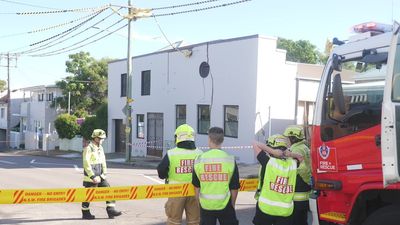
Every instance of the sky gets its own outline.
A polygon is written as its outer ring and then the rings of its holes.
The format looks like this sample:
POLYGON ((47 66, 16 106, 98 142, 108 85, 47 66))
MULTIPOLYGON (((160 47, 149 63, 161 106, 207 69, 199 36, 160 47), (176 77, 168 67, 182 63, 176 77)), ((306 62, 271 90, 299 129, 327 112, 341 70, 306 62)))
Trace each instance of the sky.
MULTIPOLYGON (((171 42, 182 41, 192 44, 216 40, 259 34, 265 36, 279 37, 295 40, 308 40, 317 47, 320 51, 324 50, 326 40, 335 37, 345 41, 351 34, 351 27, 360 23, 373 21, 391 24, 393 20, 400 21, 400 0, 337 0, 333 1, 313 0, 252 0, 240 4, 197 12, 175 15, 144 18, 132 22, 133 35, 131 52, 132 56, 150 53, 169 46, 167 39, 171 42)), ((104 6, 110 4, 117 6, 127 6, 128 1, 96 0, 0 0, 0 53, 17 53, 32 49, 41 50, 31 54, 41 54, 72 46, 77 47, 105 35, 110 34, 105 38, 72 51, 50 56, 31 56, 27 53, 20 54, 17 59, 11 58, 10 78, 11 90, 38 85, 51 85, 67 76, 65 63, 68 59, 68 55, 83 51, 88 52, 96 59, 104 58, 121 59, 127 57, 127 28, 122 29, 112 34, 110 32, 115 29, 126 24, 126 19, 110 29, 106 28, 123 18, 109 8, 65 37, 61 38, 65 32, 90 17, 94 12, 80 11, 59 13, 21 14, 16 13, 37 12, 46 12, 63 9, 79 9, 104 6), (82 41, 100 31, 104 31, 94 38, 82 41)), ((153 8, 200 2, 205 0, 132 0, 132 5, 138 8, 153 8)), ((153 15, 182 11, 237 1, 239 0, 218 0, 211 3, 186 7, 153 11, 153 15)), ((0 67, 0 79, 7 80, 7 71, 6 67, 0 67)), ((4 66, 8 63, 5 58, 1 56, 0 65, 4 66)), ((126 14, 126 10, 121 10, 120 14, 126 14)))

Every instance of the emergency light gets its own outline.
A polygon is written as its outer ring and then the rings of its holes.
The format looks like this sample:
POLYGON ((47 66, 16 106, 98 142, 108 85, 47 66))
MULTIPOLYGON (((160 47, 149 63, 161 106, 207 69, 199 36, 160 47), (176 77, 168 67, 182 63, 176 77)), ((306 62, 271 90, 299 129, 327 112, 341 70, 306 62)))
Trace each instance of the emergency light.
POLYGON ((353 31, 356 33, 375 32, 382 33, 389 32, 393 30, 393 28, 391 25, 379 23, 373 22, 366 22, 368 23, 363 23, 356 25, 353 27, 353 31))

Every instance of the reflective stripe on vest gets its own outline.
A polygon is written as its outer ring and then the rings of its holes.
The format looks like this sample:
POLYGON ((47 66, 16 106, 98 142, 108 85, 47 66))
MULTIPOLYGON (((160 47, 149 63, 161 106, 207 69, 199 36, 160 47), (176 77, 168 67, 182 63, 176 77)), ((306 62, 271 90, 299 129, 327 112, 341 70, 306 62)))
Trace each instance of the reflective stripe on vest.
POLYGON ((194 168, 196 174, 200 182, 200 191, 199 196, 200 204, 203 209, 210 210, 220 210, 224 209, 229 202, 231 194, 230 193, 229 184, 235 168, 235 164, 234 157, 221 150, 217 149, 211 149, 196 158, 194 168))
POLYGON ((285 160, 273 158, 270 158, 266 166, 263 184, 259 198, 258 204, 261 211, 266 214, 273 216, 281 216, 286 217, 292 214, 294 206, 293 202, 293 198, 295 189, 297 172, 297 164, 295 160, 290 158, 285 160))
POLYGON ((273 201, 268 199, 261 196, 259 197, 259 201, 271 206, 276 206, 289 209, 292 207, 293 207, 293 202, 289 203, 286 203, 277 201, 273 201))
POLYGON ((183 183, 190 183, 192 180, 192 175, 194 160, 196 157, 202 153, 202 151, 198 149, 189 150, 181 148, 175 148, 167 151, 167 153, 169 160, 168 183, 172 184, 183 183))
POLYGON ((295 192, 293 199, 295 201, 305 201, 309 200, 309 197, 310 193, 308 192, 295 192))

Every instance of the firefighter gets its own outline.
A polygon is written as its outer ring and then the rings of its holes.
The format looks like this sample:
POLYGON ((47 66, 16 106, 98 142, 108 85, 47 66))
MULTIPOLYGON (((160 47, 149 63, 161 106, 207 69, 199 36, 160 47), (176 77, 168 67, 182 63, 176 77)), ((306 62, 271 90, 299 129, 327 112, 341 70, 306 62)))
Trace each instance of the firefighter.
MULTIPOLYGON (((187 124, 183 124, 178 127, 175 132, 175 142, 177 147, 169 150, 160 163, 157 168, 159 179, 165 179, 166 183, 172 184, 183 183, 190 183, 192 180, 192 173, 194 160, 196 156, 200 155, 203 152, 195 147, 195 133, 193 128, 187 124)), ((197 200, 194 196, 189 197, 169 198, 165 205, 165 212, 168 218, 167 225, 174 225, 182 223, 182 216, 184 209, 186 214, 186 221, 188 225, 198 225, 200 221, 200 215, 199 204, 197 200)))
POLYGON ((267 139, 267 145, 262 143, 256 142, 253 143, 253 148, 256 156, 261 165, 259 184, 259 193, 257 196, 256 212, 253 220, 253 224, 258 225, 291 225, 293 221, 293 200, 296 182, 296 171, 298 163, 298 160, 302 160, 300 155, 287 151, 287 139, 281 135, 273 135, 267 139))
POLYGON ((288 126, 284 132, 284 136, 288 137, 290 146, 290 151, 294 153, 300 154, 304 160, 299 166, 297 170, 297 179, 294 200, 295 207, 294 208, 294 225, 308 225, 307 219, 309 208, 309 194, 311 190, 311 178, 310 155, 310 150, 305 143, 305 139, 304 130, 302 126, 290 125, 292 126, 288 126))
POLYGON ((220 225, 235 225, 239 224, 236 216, 235 207, 236 198, 240 187, 238 169, 234 157, 221 150, 221 145, 224 140, 224 132, 222 128, 216 127, 211 127, 208 132, 208 140, 209 150, 206 152, 198 156, 195 160, 192 183, 195 187, 196 197, 200 203, 200 225, 216 225, 216 221, 218 220, 220 225))
MULTIPOLYGON (((110 187, 109 183, 107 182, 106 177, 107 169, 105 156, 102 144, 106 136, 106 132, 100 129, 95 129, 92 133, 91 137, 92 139, 88 145, 83 150, 82 156, 83 160, 84 178, 83 185, 85 188, 100 187, 110 187)), ((112 219, 116 216, 123 214, 115 209, 115 201, 106 201, 106 210, 109 218, 112 219)), ((89 202, 82 202, 82 218, 90 220, 95 219, 95 216, 90 213, 89 202)))

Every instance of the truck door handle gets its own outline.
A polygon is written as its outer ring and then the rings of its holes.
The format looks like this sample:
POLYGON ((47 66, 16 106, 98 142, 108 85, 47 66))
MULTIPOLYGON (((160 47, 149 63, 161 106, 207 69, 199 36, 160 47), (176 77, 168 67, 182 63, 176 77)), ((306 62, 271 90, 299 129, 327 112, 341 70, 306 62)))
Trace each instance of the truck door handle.
POLYGON ((375 143, 377 147, 381 147, 381 135, 376 135, 375 138, 375 143))

